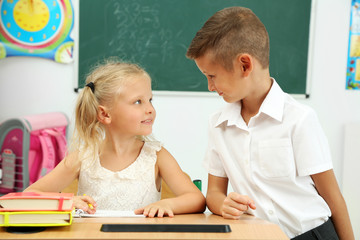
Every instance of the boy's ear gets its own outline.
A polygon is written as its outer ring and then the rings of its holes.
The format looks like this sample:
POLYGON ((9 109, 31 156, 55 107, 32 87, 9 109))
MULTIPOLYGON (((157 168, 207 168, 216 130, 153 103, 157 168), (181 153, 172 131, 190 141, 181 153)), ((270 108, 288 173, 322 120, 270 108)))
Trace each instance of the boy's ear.
POLYGON ((105 106, 99 105, 98 108, 98 115, 97 117, 99 122, 103 124, 107 124, 111 123, 111 118, 107 108, 105 106))
POLYGON ((244 76, 245 77, 249 76, 253 69, 253 57, 248 54, 242 54, 237 57, 237 61, 242 72, 243 72, 244 76))

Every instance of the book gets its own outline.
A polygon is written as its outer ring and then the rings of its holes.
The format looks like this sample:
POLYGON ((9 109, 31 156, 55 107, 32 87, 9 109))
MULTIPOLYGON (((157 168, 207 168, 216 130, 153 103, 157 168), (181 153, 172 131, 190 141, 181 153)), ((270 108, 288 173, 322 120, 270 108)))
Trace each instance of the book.
POLYGON ((89 214, 80 209, 76 209, 74 215, 74 217, 78 217, 97 218, 101 218, 122 217, 145 217, 145 216, 141 214, 139 215, 136 214, 132 211, 125 211, 107 210, 98 210, 93 214, 89 214))
POLYGON ((13 192, 0 197, 0 211, 71 211, 73 208, 73 193, 66 193, 44 192, 39 193, 31 192, 13 192))
POLYGON ((9 211, 11 212, 2 211, 0 214, 0 226, 8 227, 11 226, 24 226, 28 227, 39 226, 62 226, 71 225, 73 217, 72 215, 72 211, 9 211))

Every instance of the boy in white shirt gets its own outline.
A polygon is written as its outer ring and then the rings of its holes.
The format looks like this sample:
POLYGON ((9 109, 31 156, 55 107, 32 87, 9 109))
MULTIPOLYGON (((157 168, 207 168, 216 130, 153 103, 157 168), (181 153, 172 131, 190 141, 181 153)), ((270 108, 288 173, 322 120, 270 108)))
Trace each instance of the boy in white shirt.
POLYGON ((195 60, 200 71, 207 77, 209 90, 217 92, 229 104, 210 118, 209 125, 209 142, 204 164, 208 171, 207 205, 212 212, 227 218, 237 219, 246 212, 278 224, 290 238, 303 239, 354 239, 353 233, 346 205, 339 188, 333 171, 330 153, 327 141, 314 111, 307 106, 300 104, 282 90, 269 73, 269 38, 265 27, 250 9, 239 7, 230 7, 215 13, 196 34, 187 51, 187 57, 195 60), (229 180, 235 192, 226 194, 229 180))

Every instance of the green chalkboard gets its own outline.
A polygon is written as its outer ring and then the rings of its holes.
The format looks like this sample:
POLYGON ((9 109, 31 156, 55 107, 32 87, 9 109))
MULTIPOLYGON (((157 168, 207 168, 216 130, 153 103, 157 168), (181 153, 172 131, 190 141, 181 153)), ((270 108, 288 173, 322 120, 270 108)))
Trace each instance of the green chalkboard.
POLYGON ((269 33, 270 41, 270 73, 278 82, 284 91, 294 94, 306 94, 306 82, 311 9, 311 0, 80 0, 79 33, 79 60, 78 79, 80 88, 84 86, 85 77, 91 67, 99 61, 110 56, 117 56, 125 60, 138 63, 147 70, 153 79, 153 90, 168 91, 207 91, 207 81, 197 68, 194 62, 185 57, 186 50, 192 39, 207 19, 217 11, 226 7, 235 6, 243 6, 252 9, 265 25, 269 33))

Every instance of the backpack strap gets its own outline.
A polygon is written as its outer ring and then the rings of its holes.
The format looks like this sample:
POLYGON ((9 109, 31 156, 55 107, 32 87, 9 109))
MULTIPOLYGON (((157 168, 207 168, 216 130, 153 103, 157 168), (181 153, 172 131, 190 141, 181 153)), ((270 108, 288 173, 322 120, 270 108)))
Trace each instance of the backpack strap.
POLYGON ((30 184, 34 182, 51 171, 65 156, 66 152, 66 144, 67 144, 65 135, 63 133, 64 129, 60 127, 58 128, 51 128, 38 131, 34 133, 34 137, 37 137, 40 144, 41 154, 36 154, 36 150, 30 151, 29 154, 29 159, 30 179, 30 184))
POLYGON ((63 129, 59 128, 51 128, 53 129, 48 129, 42 130, 45 132, 50 135, 54 137, 57 143, 58 147, 58 152, 57 150, 59 161, 61 161, 66 156, 67 146, 67 141, 65 135, 62 133, 63 129))
POLYGON ((45 131, 40 131, 39 136, 38 135, 40 142, 41 146, 43 155, 42 164, 39 174, 38 178, 39 178, 45 175, 52 170, 55 166, 55 151, 53 143, 51 139, 51 136, 45 131))

